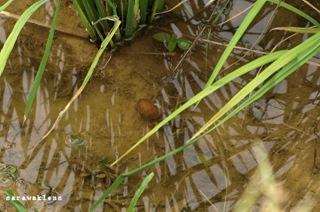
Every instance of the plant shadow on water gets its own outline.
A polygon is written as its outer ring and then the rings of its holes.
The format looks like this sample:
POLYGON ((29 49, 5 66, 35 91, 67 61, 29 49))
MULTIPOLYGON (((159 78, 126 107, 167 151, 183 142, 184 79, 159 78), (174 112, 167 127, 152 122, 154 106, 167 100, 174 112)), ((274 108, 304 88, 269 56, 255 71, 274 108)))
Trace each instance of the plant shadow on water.
MULTIPOLYGON (((18 195, 55 195, 63 197, 58 201, 23 201, 27 207, 45 211, 87 210, 102 194, 119 174, 131 170, 181 146, 237 92, 257 74, 258 70, 235 80, 207 97, 196 108, 191 108, 179 115, 113 168, 107 165, 114 161, 155 125, 157 121, 150 121, 140 118, 135 108, 138 100, 146 98, 159 105, 163 118, 203 89, 224 47, 210 44, 205 40, 216 40, 223 43, 232 37, 233 32, 226 30, 240 25, 236 20, 218 32, 207 32, 186 57, 181 65, 175 68, 184 53, 177 50, 174 54, 162 52, 167 50, 151 37, 163 29, 175 34, 191 38, 200 32, 201 18, 211 16, 210 8, 203 10, 188 3, 175 11, 173 17, 164 18, 163 25, 152 29, 128 47, 123 47, 115 53, 110 61, 106 51, 87 87, 60 122, 58 128, 43 141, 41 139, 83 80, 97 48, 86 40, 57 32, 47 68, 32 111, 24 126, 22 124, 25 101, 39 63, 48 32, 39 26, 27 25, 19 39, 0 82, 1 121, 0 128, 1 197, 5 197, 3 190, 11 189, 18 195), (187 24, 181 18, 181 14, 190 19, 187 24)), ((317 151, 320 133, 318 124, 320 120, 319 68, 311 64, 306 65, 279 84, 262 98, 221 126, 201 139, 194 145, 158 164, 128 178, 123 185, 110 195, 97 210, 104 211, 118 211, 127 208, 141 181, 152 170, 156 177, 149 184, 136 208, 141 210, 162 211, 232 211, 253 176, 258 162, 253 152, 254 147, 263 145, 273 167, 274 178, 279 184, 279 195, 284 209, 290 210, 299 206, 305 200, 319 199, 319 174, 320 166, 317 151)), ((266 7, 261 19, 241 41, 243 45, 251 46, 259 36, 254 32, 260 32, 274 7, 266 7)), ((274 31, 263 37, 257 48, 262 51, 270 51, 278 42, 282 32, 274 31)), ((77 28, 79 21, 70 7, 66 6, 62 10, 59 24, 70 23, 64 27, 77 28)), ((228 65, 241 66, 259 55, 251 54, 243 58, 244 52, 238 49, 228 61, 228 65)), ((230 18, 250 5, 245 1, 235 1, 229 14, 224 19, 230 18)), ((1 44, 5 39, 14 21, 0 19, 1 44)), ((50 3, 34 19, 45 20, 53 15, 50 3)), ((293 14, 282 11, 275 16, 277 26, 286 25, 288 18, 282 18, 293 14)), ((284 49, 296 42, 302 42, 302 35, 280 45, 284 49)), ((305 27, 306 23, 292 17, 292 25, 305 27)), ((0 211, 9 208, 9 203, 0 198, 0 211)), ((253 209, 258 211, 263 207, 263 196, 253 209)), ((19 14, 19 6, 23 9, 23 5, 15 5, 12 10, 19 14)), ((320 210, 320 204, 316 203, 313 210, 320 210)))

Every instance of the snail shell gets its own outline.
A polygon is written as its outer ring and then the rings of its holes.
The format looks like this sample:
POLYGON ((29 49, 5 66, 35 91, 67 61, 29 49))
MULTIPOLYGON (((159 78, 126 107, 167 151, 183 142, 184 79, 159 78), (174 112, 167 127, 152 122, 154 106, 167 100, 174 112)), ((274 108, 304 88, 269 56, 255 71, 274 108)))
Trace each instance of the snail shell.
POLYGON ((143 119, 151 121, 155 120, 161 117, 161 112, 157 106, 151 101, 147 99, 141 99, 137 102, 136 107, 136 109, 139 114, 143 119))

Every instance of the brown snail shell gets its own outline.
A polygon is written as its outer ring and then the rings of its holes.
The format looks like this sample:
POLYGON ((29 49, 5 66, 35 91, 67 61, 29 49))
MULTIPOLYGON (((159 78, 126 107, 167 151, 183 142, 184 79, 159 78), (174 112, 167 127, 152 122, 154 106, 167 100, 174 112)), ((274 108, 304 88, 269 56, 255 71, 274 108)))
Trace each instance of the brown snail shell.
POLYGON ((141 99, 137 102, 136 107, 136 109, 139 114, 143 119, 151 121, 155 120, 160 118, 161 114, 161 112, 159 108, 151 101, 147 99, 141 99))

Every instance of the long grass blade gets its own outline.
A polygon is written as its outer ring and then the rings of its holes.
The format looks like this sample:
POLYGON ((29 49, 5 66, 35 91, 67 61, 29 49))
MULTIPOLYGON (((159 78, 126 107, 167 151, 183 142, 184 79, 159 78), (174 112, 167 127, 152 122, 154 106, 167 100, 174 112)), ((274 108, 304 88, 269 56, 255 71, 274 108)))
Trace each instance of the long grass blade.
POLYGON ((74 0, 73 3, 76 8, 76 9, 78 12, 78 14, 80 18, 85 26, 92 41, 94 41, 98 38, 97 37, 96 33, 90 22, 87 18, 85 13, 81 5, 81 1, 77 0, 74 0))
POLYGON ((220 71, 230 54, 233 50, 236 44, 243 35, 249 25, 253 20, 264 5, 266 1, 267 0, 257 0, 254 4, 254 5, 245 18, 233 37, 225 50, 221 56, 210 77, 206 85, 207 86, 211 85, 220 71))
POLYGON ((10 198, 9 203, 14 206, 15 209, 20 212, 27 212, 28 210, 26 208, 20 201, 16 200, 12 200, 13 197, 14 199, 15 195, 11 190, 6 190, 5 193, 6 196, 10 198))
POLYGON ((24 12, 19 19, 15 25, 13 29, 5 43, 0 53, 0 59, 1 57, 0 64, 0 76, 1 76, 3 72, 10 54, 13 48, 19 34, 21 30, 24 26, 28 20, 32 15, 40 6, 49 1, 50 0, 41 0, 35 3, 26 10, 24 12))
POLYGON ((45 49, 44 54, 39 67, 35 78, 34 83, 31 89, 30 94, 27 101, 26 106, 24 113, 24 118, 23 123, 25 122, 33 104, 36 93, 38 89, 44 72, 49 56, 52 45, 53 40, 59 12, 60 8, 60 0, 57 0, 55 12, 53 18, 51 27, 45 49))
POLYGON ((90 209, 90 212, 94 212, 97 207, 102 203, 104 199, 116 189, 117 189, 117 188, 127 177, 127 175, 121 175, 117 177, 117 178, 107 190, 107 191, 103 193, 103 195, 99 198, 97 202, 94 203, 90 209))
POLYGON ((257 59, 256 60, 245 65, 233 72, 232 72, 210 86, 205 88, 200 92, 189 100, 184 104, 177 109, 171 114, 159 123, 137 142, 127 151, 122 155, 114 162, 110 165, 113 166, 118 162, 124 157, 132 151, 139 145, 163 126, 183 111, 191 106, 200 100, 212 93, 229 82, 238 77, 249 72, 250 71, 269 63, 275 60, 281 56, 288 51, 284 50, 283 51, 279 51, 262 57, 257 59))
POLYGON ((0 7, 0 12, 1 12, 7 8, 13 1, 14 0, 10 0, 8 1, 3 5, 0 7))
POLYGON ((127 211, 130 212, 134 212, 134 208, 139 198, 145 189, 148 184, 152 179, 154 177, 154 173, 153 172, 151 173, 146 177, 145 178, 140 186, 136 191, 134 196, 131 201, 127 211))
POLYGON ((140 14, 139 13, 139 0, 129 0, 128 5, 127 16, 126 23, 125 36, 126 38, 130 38, 132 37, 134 33, 137 28, 138 24, 138 18, 140 14))
MULTIPOLYGON (((241 101, 258 86, 264 82, 264 81, 278 70, 284 67, 289 64, 292 64, 291 61, 294 61, 293 65, 295 65, 294 69, 297 69, 301 63, 301 58, 308 56, 307 59, 309 59, 316 54, 319 48, 320 44, 320 33, 318 33, 313 36, 291 50, 290 50, 270 65, 260 74, 256 78, 251 81, 232 98, 225 106, 221 109, 203 126, 193 135, 192 139, 198 136, 206 130, 211 126, 219 119, 228 112, 232 110, 233 107, 241 101)), ((302 60, 304 62, 306 60, 302 60)))
POLYGON ((320 29, 318 28, 312 28, 296 27, 275 27, 277 28, 273 28, 271 31, 275 30, 279 30, 291 32, 302 33, 312 34, 315 33, 320 32, 320 29))
POLYGON ((282 1, 278 0, 268 0, 268 1, 273 3, 278 4, 282 7, 287 9, 288 10, 289 10, 304 18, 313 24, 318 28, 320 28, 320 23, 318 22, 310 16, 302 11, 296 8, 289 4, 288 4, 281 0, 282 1))
POLYGON ((52 127, 49 130, 42 138, 43 139, 44 139, 50 134, 52 130, 56 128, 60 120, 65 113, 69 108, 74 101, 81 93, 84 89, 89 81, 98 62, 105 49, 112 39, 115 33, 119 27, 121 23, 121 21, 117 18, 119 17, 105 17, 110 20, 114 21, 114 25, 110 33, 103 41, 94 59, 82 84, 79 89, 74 95, 63 110, 61 111, 60 111, 59 115, 56 120, 52 127))

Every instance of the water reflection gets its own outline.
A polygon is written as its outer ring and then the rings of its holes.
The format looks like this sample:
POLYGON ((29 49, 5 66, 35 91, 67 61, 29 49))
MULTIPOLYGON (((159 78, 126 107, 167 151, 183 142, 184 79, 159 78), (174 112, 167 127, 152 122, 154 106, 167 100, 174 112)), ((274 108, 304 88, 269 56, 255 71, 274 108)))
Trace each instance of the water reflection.
MULTIPOLYGON (((40 40, 22 37, 14 51, 4 75, 1 79, 1 100, 0 149, 2 158, 1 163, 18 167, 18 176, 10 185, 2 186, 2 190, 11 189, 20 195, 37 195, 49 192, 61 196, 63 200, 52 203, 43 201, 25 202, 27 206, 45 210, 87 210, 111 184, 117 174, 129 171, 181 146, 234 95, 256 75, 257 71, 237 79, 206 98, 196 108, 191 107, 169 123, 114 168, 107 166, 129 148, 156 124, 140 119, 134 109, 137 99, 148 98, 160 105, 164 116, 171 114, 177 107, 203 89, 222 49, 214 45, 198 45, 186 57, 178 68, 174 70, 183 54, 160 56, 139 54, 139 52, 156 52, 160 50, 154 45, 151 33, 144 36, 144 41, 138 41, 134 44, 119 51, 105 67, 104 60, 84 92, 76 101, 61 121, 57 129, 45 140, 41 139, 83 80, 88 67, 96 49, 91 44, 58 36, 52 51, 46 74, 37 95, 32 112, 26 123, 22 125, 24 106, 41 57, 35 53, 44 42, 40 40), (71 134, 82 142, 65 142, 71 134), (136 54, 127 55, 128 51, 136 54)), ((205 136, 194 145, 162 162, 126 180, 123 186, 110 195, 97 211, 124 211, 128 206, 142 178, 152 171, 156 174, 155 178, 149 185, 137 206, 139 210, 162 211, 229 211, 233 210, 243 192, 254 178, 257 167, 261 161, 255 156, 254 149, 262 142, 272 164, 275 179, 281 185, 287 199, 284 208, 290 210, 300 204, 307 194, 313 196, 317 195, 319 184, 316 179, 319 171, 317 144, 319 137, 319 76, 318 67, 310 63, 275 87, 272 91, 213 132, 205 136)), ((186 28, 182 28, 182 21, 167 26, 172 32, 187 33, 194 36, 199 32, 199 26, 194 26, 199 21, 199 17, 208 18, 212 11, 202 10, 206 2, 197 1, 191 6, 187 4, 180 10, 185 19, 191 19, 186 28)), ((239 61, 243 54, 239 50, 227 63, 238 67, 252 59, 250 55, 239 61)), ((266 19, 270 16, 270 9, 266 9, 264 18, 252 29, 261 28, 266 19)), ((227 40, 232 36, 232 32, 220 32, 219 36, 227 40)), ((264 197, 260 197, 255 210, 263 208, 264 197)), ((275 41, 270 41, 264 48, 269 50, 275 45, 275 41)), ((257 35, 249 35, 244 39, 255 40, 257 35)), ((48 4, 46 13, 52 14, 52 7, 48 4)), ((243 10, 235 4, 232 11, 243 10)), ((40 28, 29 27, 30 33, 40 28)), ((238 26, 236 19, 231 25, 238 26)))

